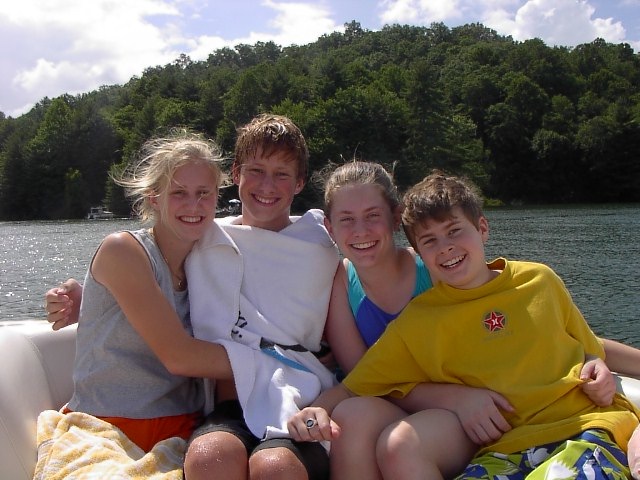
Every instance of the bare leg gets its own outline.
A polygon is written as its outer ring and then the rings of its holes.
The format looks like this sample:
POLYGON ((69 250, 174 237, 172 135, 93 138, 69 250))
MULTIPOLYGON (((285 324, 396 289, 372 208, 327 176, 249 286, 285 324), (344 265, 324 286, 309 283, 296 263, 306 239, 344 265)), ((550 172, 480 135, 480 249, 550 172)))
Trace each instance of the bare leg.
MULTIPOLYGON (((281 447, 260 450, 251 455, 249 462, 250 480, 308 480, 307 472, 305 467, 295 454, 289 449, 281 447)), ((218 478, 227 478, 225 477, 215 477, 218 478)))
POLYGON ((248 460, 245 446, 235 435, 225 432, 218 431, 203 435, 193 440, 188 449, 185 456, 184 472, 186 480, 209 480, 213 478, 222 478, 226 480, 246 480, 248 476, 248 460))
POLYGON ((438 409, 430 409, 413 414, 386 428, 379 438, 376 451, 378 464, 384 479, 435 479, 452 478, 466 467, 478 448, 466 435, 456 415, 448 410, 438 409))
POLYGON ((330 455, 331 475, 331 480, 376 479, 382 478, 376 462, 376 443, 379 435, 388 425, 401 419, 407 415, 405 411, 384 399, 376 397, 355 397, 343 401, 333 411, 332 418, 341 428, 341 436, 332 442, 330 455))
POLYGON ((629 466, 633 480, 640 480, 640 426, 637 426, 628 444, 628 454, 629 466))

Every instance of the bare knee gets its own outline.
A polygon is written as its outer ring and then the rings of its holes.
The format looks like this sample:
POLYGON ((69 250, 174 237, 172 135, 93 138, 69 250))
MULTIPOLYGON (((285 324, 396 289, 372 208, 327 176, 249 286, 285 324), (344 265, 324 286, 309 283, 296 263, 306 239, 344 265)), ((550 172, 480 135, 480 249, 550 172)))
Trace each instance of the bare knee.
POLYGON ((449 411, 433 409, 416 413, 386 428, 379 438, 376 447, 376 457, 380 468, 386 478, 448 478, 453 476, 464 468, 477 448, 467 437, 455 414, 449 411))
POLYGON ((185 456, 184 469, 184 475, 187 480, 195 480, 215 478, 223 478, 231 480, 245 480, 247 476, 247 470, 248 460, 245 446, 236 436, 225 432, 214 432, 195 438, 190 444, 185 456))
POLYGON ((341 427, 341 435, 332 443, 330 459, 332 479, 351 479, 356 478, 379 479, 380 475, 376 460, 376 441, 383 430, 390 424, 406 416, 405 412, 395 405, 383 399, 374 397, 354 397, 342 402, 334 409, 332 417, 341 427))
POLYGON ((629 465, 633 479, 640 479, 640 426, 637 426, 628 444, 628 455, 629 465))
POLYGON ((399 407, 384 399, 376 397, 354 397, 343 401, 338 404, 333 411, 332 416, 333 420, 341 426, 342 430, 341 437, 346 435, 355 434, 360 435, 363 439, 372 437, 376 438, 383 430, 387 426, 391 423, 405 417, 406 413, 399 407))
POLYGON ((384 478, 396 478, 400 479, 423 478, 435 479, 440 478, 439 473, 424 455, 420 438, 411 425, 403 420, 391 425, 382 432, 377 441, 375 450, 377 463, 384 478), (432 472, 430 476, 424 476, 428 471, 432 472))
POLYGON ((290 449, 279 447, 277 448, 266 448, 255 452, 249 459, 249 476, 251 480, 308 480, 307 472, 305 467, 295 454, 290 449))

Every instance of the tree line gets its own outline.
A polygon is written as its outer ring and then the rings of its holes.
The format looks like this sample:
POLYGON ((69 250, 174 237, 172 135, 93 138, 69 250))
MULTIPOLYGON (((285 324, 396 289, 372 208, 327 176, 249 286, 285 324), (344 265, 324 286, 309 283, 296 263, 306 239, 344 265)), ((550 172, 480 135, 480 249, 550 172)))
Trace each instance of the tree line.
MULTIPOLYGON (((288 115, 303 131, 310 149, 310 172, 355 158, 379 162, 392 169, 401 189, 410 186, 435 167, 472 178, 490 201, 503 204, 640 202, 640 58, 628 44, 610 44, 600 39, 573 48, 548 46, 538 39, 517 42, 477 23, 451 28, 439 23, 426 27, 390 24, 379 31, 367 31, 356 21, 346 24, 344 33, 333 32, 308 45, 281 47, 270 41, 215 50, 205 61, 193 61, 184 54, 169 65, 150 67, 123 85, 105 86, 87 93, 42 99, 31 111, 14 119, 0 112, 0 220, 82 218, 92 205, 103 205, 123 216, 131 210, 121 191, 108 177, 129 163, 144 140, 174 126, 184 126, 208 134, 231 155, 237 127, 262 111, 288 115)), ((298 210, 321 204, 321 189, 306 187, 293 206, 298 210)), ((231 188, 223 194, 233 196, 231 188)))

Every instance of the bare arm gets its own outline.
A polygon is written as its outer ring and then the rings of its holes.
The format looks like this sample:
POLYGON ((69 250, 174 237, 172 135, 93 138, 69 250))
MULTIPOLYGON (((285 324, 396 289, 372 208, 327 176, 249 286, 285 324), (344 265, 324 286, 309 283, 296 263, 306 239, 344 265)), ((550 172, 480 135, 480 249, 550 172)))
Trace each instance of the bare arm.
POLYGON ((635 348, 613 340, 603 338, 602 340, 605 351, 605 362, 611 371, 630 376, 640 377, 640 349, 635 348))
POLYGON ((418 385, 407 395, 401 399, 388 397, 389 399, 409 413, 413 413, 423 410, 436 408, 449 410, 456 414, 466 434, 475 444, 482 445, 497 440, 506 432, 512 429, 502 412, 514 412, 513 407, 504 396, 491 390, 458 384, 430 383, 423 383, 418 385))
POLYGON ((116 233, 108 236, 99 248, 90 267, 95 279, 108 289, 121 307, 127 319, 149 346, 157 357, 170 372, 177 375, 223 379, 232 379, 232 371, 225 349, 219 345, 195 339, 188 334, 183 327, 177 314, 163 293, 154 276, 148 257, 137 241, 128 233, 116 233))
POLYGON ((325 331, 327 340, 336 359, 343 372, 346 374, 350 372, 358 361, 365 354, 366 346, 357 327, 348 301, 347 288, 347 276, 344 263, 340 263, 336 272, 333 283, 327 320, 325 331))

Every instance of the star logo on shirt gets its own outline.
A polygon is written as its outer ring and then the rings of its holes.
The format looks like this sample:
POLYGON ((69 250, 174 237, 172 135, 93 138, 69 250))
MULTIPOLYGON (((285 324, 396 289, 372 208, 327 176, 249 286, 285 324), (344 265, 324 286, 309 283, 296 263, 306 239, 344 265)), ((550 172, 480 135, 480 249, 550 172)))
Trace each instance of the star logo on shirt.
POLYGON ((486 314, 483 321, 485 328, 491 332, 493 332, 497 330, 501 330, 505 328, 506 321, 506 317, 500 312, 496 311, 493 311, 487 314, 486 314))

